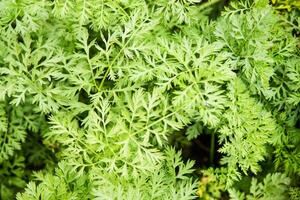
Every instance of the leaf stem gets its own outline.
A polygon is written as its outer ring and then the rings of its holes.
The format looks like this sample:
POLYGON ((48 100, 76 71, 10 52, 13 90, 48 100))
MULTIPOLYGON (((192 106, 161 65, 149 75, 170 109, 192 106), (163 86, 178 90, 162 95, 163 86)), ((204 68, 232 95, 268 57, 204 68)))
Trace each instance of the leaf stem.
POLYGON ((210 1, 206 2, 199 6, 199 10, 203 10, 213 5, 214 4, 218 3, 222 0, 208 0, 210 1))
POLYGON ((210 152, 210 165, 213 166, 214 162, 214 157, 215 143, 215 133, 212 133, 211 136, 210 152))

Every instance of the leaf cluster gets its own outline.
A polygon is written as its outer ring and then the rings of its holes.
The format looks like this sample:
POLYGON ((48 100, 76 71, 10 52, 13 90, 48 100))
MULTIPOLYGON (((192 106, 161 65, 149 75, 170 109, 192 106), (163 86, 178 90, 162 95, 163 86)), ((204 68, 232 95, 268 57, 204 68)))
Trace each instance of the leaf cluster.
POLYGON ((9 199, 27 183, 26 190, 16 195, 18 199, 196 199, 197 184, 192 161, 183 161, 179 153, 170 146, 167 139, 176 131, 187 129, 187 139, 197 138, 204 126, 217 135, 220 146, 222 168, 216 168, 205 173, 211 178, 204 192, 218 191, 213 198, 219 198, 226 189, 232 198, 243 199, 269 199, 275 195, 280 199, 286 198, 286 191, 290 190, 290 196, 295 196, 300 173, 299 129, 300 95, 299 39, 292 33, 300 28, 296 22, 300 18, 295 13, 287 16, 280 15, 263 0, 235 2, 215 21, 211 22, 195 0, 160 0, 156 1, 140 0, 57 0, 53 1, 21 0, 17 1, 3 0, 0 4, 0 150, 0 199, 9 199), (255 176, 246 190, 236 186, 249 175, 255 176), (27 175, 28 166, 34 166, 34 175, 27 175), (267 169, 263 169, 269 162, 275 165, 267 169))

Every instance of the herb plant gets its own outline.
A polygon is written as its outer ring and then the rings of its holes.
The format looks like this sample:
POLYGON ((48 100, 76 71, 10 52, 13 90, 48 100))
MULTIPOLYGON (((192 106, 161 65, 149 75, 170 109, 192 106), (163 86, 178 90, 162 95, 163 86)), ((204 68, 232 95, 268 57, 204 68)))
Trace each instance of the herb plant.
POLYGON ((115 1, 107 0, 1 0, 0 6, 0 198, 24 200, 39 199, 152 199, 216 199, 220 198, 245 199, 286 199, 299 197, 300 153, 299 113, 300 109, 300 59, 298 31, 300 19, 297 12, 284 15, 277 12, 264 0, 234 2, 213 22, 209 17, 207 7, 195 0, 119 0, 115 1), (201 136, 203 128, 207 128, 219 144, 222 156, 219 167, 204 169, 202 179, 195 168, 194 161, 182 158, 179 150, 172 147, 169 138, 174 137, 175 132, 182 132, 189 141, 201 136))

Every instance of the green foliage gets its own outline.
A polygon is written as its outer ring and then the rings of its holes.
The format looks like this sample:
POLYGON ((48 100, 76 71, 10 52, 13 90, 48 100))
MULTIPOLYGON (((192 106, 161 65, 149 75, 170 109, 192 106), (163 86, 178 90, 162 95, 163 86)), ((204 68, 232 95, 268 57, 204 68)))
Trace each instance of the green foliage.
POLYGON ((94 167, 89 170, 90 171, 84 170, 79 171, 70 167, 66 162, 60 162, 57 169, 55 171, 55 175, 49 174, 36 173, 34 180, 42 183, 38 185, 34 182, 30 182, 27 187, 25 193, 17 195, 17 199, 91 199, 151 199, 193 199, 195 191, 195 183, 185 175, 192 173, 193 162, 188 162, 185 166, 180 159, 180 154, 176 153, 173 149, 167 149, 165 153, 166 159, 163 163, 162 161, 153 172, 135 177, 124 175, 120 177, 114 173, 103 171, 103 169, 94 167))
POLYGON ((218 151, 222 153, 221 168, 212 168, 203 173, 209 179, 201 179, 197 195, 207 198, 220 198, 227 190, 232 198, 267 199, 274 196, 284 200, 288 190, 291 197, 296 195, 300 171, 299 127, 300 95, 299 39, 292 34, 295 29, 299 30, 298 24, 294 24, 300 17, 294 13, 288 16, 281 16, 264 0, 235 2, 215 22, 210 22, 198 1, 190 0, 171 1, 125 0, 112 1, 102 0, 58 0, 52 1, 22 0, 18 1, 4 0, 0 2, 0 150, 0 199, 11 199, 18 192, 16 199, 196 199, 198 185, 193 161, 181 160, 181 154, 171 147, 167 138, 185 129, 188 141, 197 138, 203 130, 208 129, 217 136, 220 147, 218 151), (248 176, 254 176, 248 190, 241 190, 236 186, 248 176), (264 170, 269 158, 274 158, 274 167, 264 170))
POLYGON ((220 199, 224 193, 227 179, 226 174, 228 174, 226 168, 218 168, 216 169, 210 168, 206 170, 203 170, 203 175, 200 181, 199 180, 199 185, 197 193, 201 200, 202 199, 220 199))
POLYGON ((294 187, 296 188, 290 188, 289 191, 290 198, 293 200, 299 199, 300 197, 300 190, 298 186, 298 188, 294 187))
POLYGON ((266 199, 264 200, 272 199, 277 200, 284 199, 288 199, 287 188, 291 180, 284 175, 279 173, 275 173, 273 174, 269 174, 264 178, 262 182, 258 183, 257 179, 253 178, 251 182, 250 193, 245 196, 245 194, 234 190, 235 189, 229 190, 230 196, 233 199, 266 199))
POLYGON ((0 195, 1 199, 13 199, 14 195, 15 192, 19 192, 20 190, 26 186, 26 181, 24 180, 25 170, 25 165, 24 160, 26 159, 22 156, 18 155, 14 155, 14 157, 7 161, 1 163, 0 167, 0 178, 1 182, 0 187, 0 195))
POLYGON ((264 158, 267 154, 266 149, 266 144, 270 141, 270 137, 276 133, 276 122, 272 117, 271 113, 264 110, 262 105, 254 100, 248 93, 244 84, 240 81, 236 81, 229 89, 228 93, 228 97, 231 101, 228 104, 229 109, 224 114, 224 124, 220 129, 220 141, 224 143, 224 144, 219 151, 227 155, 222 159, 222 162, 227 164, 231 169, 239 167, 246 175, 248 170, 252 171, 253 173, 257 173, 260 169, 259 162, 264 160, 264 158))
POLYGON ((300 2, 297 0, 272 0, 272 2, 277 9, 288 9, 286 10, 290 11, 294 8, 295 8, 299 9, 300 7, 300 2))

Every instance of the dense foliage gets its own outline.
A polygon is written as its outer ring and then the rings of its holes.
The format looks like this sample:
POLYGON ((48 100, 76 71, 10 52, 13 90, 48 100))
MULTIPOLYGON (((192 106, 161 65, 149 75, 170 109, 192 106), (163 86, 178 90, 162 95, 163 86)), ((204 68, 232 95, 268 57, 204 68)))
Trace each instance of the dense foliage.
POLYGON ((233 2, 214 22, 210 18, 209 8, 195 0, 53 0, 1 0, 0 5, 0 194, 0 199, 17 199, 21 200, 38 199, 140 199, 218 199, 222 198, 241 199, 299 199, 300 153, 300 55, 299 46, 300 16, 297 10, 284 15, 271 7, 267 0, 233 2), (196 171, 194 161, 182 159, 180 151, 171 146, 170 140, 177 140, 175 132, 180 132, 189 141, 207 133, 218 140, 218 150, 222 155, 219 166, 196 171))
POLYGON ((290 11, 294 8, 298 8, 299 10, 300 6, 300 1, 296 0, 272 0, 273 5, 278 9, 286 9, 290 11))

